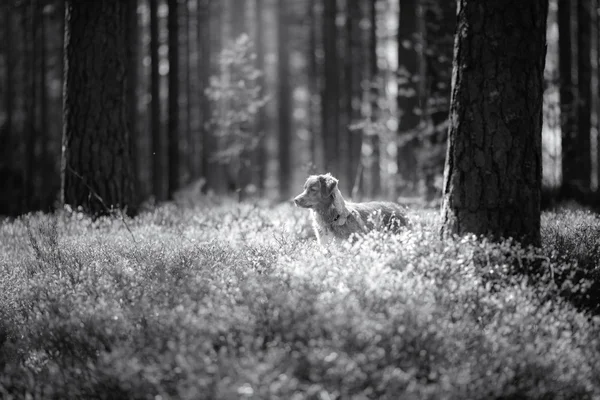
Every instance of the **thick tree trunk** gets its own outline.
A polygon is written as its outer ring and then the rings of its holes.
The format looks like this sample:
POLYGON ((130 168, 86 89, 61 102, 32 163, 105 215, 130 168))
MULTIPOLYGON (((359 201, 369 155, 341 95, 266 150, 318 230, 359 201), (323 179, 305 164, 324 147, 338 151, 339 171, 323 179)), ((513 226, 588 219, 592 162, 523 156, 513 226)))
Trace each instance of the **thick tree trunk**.
POLYGON ((278 86, 278 98, 279 114, 278 139, 279 175, 280 195, 282 199, 288 199, 291 195, 291 141, 292 129, 290 71, 289 42, 288 22, 286 6, 288 0, 278 0, 278 86))
POLYGON ((172 199, 175 192, 179 187, 179 103, 179 45, 178 0, 169 0, 168 5, 169 9, 168 20, 169 63, 168 88, 168 198, 172 199))
POLYGON ((164 185, 165 177, 164 172, 165 168, 164 161, 163 140, 161 132, 160 82, 159 65, 160 60, 158 51, 159 45, 159 33, 158 26, 159 22, 158 15, 158 0, 149 0, 150 16, 150 42, 151 70, 150 87, 151 93, 150 116, 150 122, 152 149, 152 173, 153 191, 156 201, 162 201, 166 199, 164 192, 164 185))
POLYGON ((420 103, 420 82, 422 78, 420 72, 420 65, 422 61, 422 40, 419 28, 419 20, 421 16, 419 10, 419 0, 401 1, 399 18, 398 41, 398 94, 397 101, 399 113, 397 162, 398 166, 398 172, 402 178, 404 185, 402 189, 408 192, 412 192, 416 189, 417 179, 417 167, 416 148, 418 141, 418 131, 421 120, 420 103))
POLYGON ((62 188, 63 203, 82 208, 93 215, 110 213, 111 208, 124 208, 132 206, 131 168, 129 154, 130 139, 127 127, 126 102, 126 73, 125 68, 126 52, 125 17, 127 5, 119 0, 101 0, 90 2, 79 0, 67 1, 65 40, 65 74, 64 125, 62 168, 63 183, 62 188))
POLYGON ((449 141, 445 172, 443 215, 443 234, 475 233, 495 238, 512 237, 527 244, 540 244, 541 139, 546 23, 548 4, 547 0, 535 0, 524 2, 517 0, 496 1, 459 0, 458 25, 455 47, 449 141))

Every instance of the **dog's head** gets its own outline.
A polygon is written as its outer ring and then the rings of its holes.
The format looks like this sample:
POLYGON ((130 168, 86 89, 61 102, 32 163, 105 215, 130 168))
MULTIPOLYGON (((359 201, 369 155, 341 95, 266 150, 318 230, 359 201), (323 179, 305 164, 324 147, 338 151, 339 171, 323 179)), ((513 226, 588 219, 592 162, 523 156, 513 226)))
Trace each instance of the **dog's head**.
POLYGON ((319 205, 329 206, 333 201, 333 194, 339 181, 328 173, 323 175, 310 175, 304 186, 304 191, 294 198, 294 203, 298 206, 305 208, 312 208, 319 205))

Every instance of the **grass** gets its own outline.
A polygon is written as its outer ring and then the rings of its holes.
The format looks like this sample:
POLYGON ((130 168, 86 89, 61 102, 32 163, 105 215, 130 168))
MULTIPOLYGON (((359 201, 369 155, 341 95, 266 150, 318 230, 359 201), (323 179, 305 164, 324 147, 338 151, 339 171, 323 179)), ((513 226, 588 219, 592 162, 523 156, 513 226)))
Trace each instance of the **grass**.
POLYGON ((105 218, 94 221, 76 212, 31 215, 0 225, 0 398, 215 399, 383 399, 600 398, 600 322, 598 315, 598 268, 600 264, 600 229, 596 215, 579 211, 544 213, 541 249, 523 249, 509 242, 495 244, 469 237, 440 241, 435 211, 411 211, 414 229, 397 236, 375 233, 324 255, 311 236, 306 211, 285 206, 269 207, 230 203, 216 204, 205 198, 201 203, 187 206, 166 205, 147 211, 134 220, 105 218))

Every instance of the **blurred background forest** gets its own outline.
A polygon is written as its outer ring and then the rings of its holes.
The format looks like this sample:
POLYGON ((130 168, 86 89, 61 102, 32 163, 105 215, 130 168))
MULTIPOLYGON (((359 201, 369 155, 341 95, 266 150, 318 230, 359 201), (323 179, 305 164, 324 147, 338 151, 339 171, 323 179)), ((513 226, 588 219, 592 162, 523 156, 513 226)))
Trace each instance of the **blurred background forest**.
MULTIPOLYGON (((440 0, 129 0, 126 14, 128 127, 131 132, 136 202, 173 200, 179 190, 234 195, 241 199, 261 197, 285 201, 297 192, 309 173, 329 171, 340 179, 341 190, 353 199, 402 197, 434 206, 439 204, 444 164, 450 98, 456 2, 440 0)), ((56 206, 60 189, 61 139, 63 132, 64 0, 6 0, 1 3, 0 62, 0 214, 14 215, 33 210, 49 210, 56 206)), ((543 142, 545 201, 571 199, 590 205, 597 201, 600 154, 597 150, 600 88, 598 61, 600 53, 598 0, 551 0, 548 23, 543 142)))

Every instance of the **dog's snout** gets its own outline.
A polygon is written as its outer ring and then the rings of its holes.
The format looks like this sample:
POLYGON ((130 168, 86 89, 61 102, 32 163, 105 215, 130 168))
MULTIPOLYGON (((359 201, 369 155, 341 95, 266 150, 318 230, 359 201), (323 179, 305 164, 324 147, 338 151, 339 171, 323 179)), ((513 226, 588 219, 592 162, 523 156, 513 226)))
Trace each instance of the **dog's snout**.
POLYGON ((295 205, 299 205, 300 197, 301 196, 298 196, 294 198, 293 201, 295 205))

